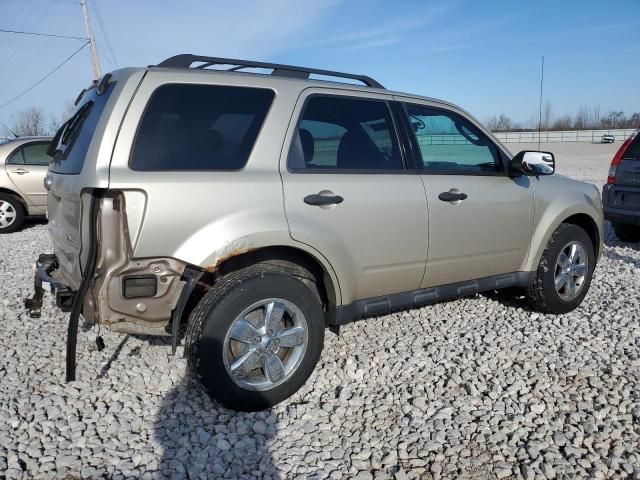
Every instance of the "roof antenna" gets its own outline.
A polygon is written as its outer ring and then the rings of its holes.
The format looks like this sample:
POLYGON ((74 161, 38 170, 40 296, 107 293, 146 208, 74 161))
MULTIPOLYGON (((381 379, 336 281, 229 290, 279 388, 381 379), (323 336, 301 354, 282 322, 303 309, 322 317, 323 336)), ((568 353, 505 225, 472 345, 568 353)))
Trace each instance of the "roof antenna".
POLYGON ((543 55, 541 65, 541 74, 540 91, 539 110, 539 114, 538 137, 538 150, 540 150, 541 136, 542 111, 543 90, 544 72, 544 57, 543 55))
POLYGON ((18 138, 19 136, 19 135, 15 133, 12 129, 7 126, 4 122, 0 121, 0 124, 4 126, 10 133, 14 135, 15 138, 18 138))

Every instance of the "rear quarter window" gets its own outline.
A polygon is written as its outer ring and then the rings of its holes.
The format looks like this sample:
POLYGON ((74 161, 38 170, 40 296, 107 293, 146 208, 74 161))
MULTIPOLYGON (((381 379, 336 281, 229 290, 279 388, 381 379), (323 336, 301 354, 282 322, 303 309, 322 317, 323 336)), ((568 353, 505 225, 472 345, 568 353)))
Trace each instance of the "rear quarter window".
POLYGON ((638 133, 627 149, 624 156, 626 158, 632 158, 636 160, 640 160, 640 133, 638 133))
POLYGON ((82 102, 72 117, 61 128, 54 138, 55 152, 49 168, 51 172, 62 174, 79 174, 82 170, 94 133, 111 94, 114 88, 115 82, 110 82, 102 94, 98 96, 97 89, 93 88, 86 93, 82 102))
POLYGON ((129 164, 131 169, 141 171, 229 171, 242 169, 247 162, 275 95, 272 90, 246 87, 181 84, 169 84, 160 87, 154 92, 145 110, 137 132, 129 164))

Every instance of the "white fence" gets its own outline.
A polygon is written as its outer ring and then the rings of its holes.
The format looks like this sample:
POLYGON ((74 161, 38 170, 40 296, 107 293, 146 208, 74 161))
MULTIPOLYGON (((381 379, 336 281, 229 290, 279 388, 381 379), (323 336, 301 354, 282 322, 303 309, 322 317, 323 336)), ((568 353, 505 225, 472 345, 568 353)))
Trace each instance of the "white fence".
POLYGON ((537 143, 540 139, 540 142, 593 142, 600 143, 601 139, 603 135, 613 135, 616 141, 623 141, 631 135, 635 130, 633 129, 615 129, 605 130, 578 130, 556 131, 542 131, 539 136, 538 131, 514 132, 494 132, 494 134, 502 143, 537 143))

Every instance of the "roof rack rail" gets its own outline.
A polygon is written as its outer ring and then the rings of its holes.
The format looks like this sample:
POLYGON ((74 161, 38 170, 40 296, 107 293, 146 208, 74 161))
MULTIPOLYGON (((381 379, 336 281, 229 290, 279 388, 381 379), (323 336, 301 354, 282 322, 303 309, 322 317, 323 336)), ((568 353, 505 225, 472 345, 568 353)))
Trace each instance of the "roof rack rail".
POLYGON ((156 67, 171 68, 191 68, 192 63, 201 62, 203 63, 192 68, 197 69, 205 69, 211 66, 218 65, 231 65, 232 67, 225 71, 238 71, 247 68, 257 68, 272 69, 272 75, 304 79, 308 79, 311 74, 321 75, 331 77, 350 79, 359 81, 368 87, 379 88, 384 88, 379 82, 367 76, 333 71, 281 64, 215 57, 211 57, 188 54, 181 54, 169 58, 154 66, 156 67))

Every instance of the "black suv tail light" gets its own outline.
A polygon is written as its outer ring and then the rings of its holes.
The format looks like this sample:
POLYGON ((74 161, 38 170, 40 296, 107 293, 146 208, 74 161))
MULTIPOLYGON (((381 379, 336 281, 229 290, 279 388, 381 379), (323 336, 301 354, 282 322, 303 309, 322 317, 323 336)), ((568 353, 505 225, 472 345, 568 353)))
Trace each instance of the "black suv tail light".
POLYGON ((607 180, 607 184, 614 184, 616 175, 617 168, 624 156, 626 152, 636 136, 638 132, 637 129, 631 136, 624 141, 616 153, 611 163, 609 171, 607 180))

